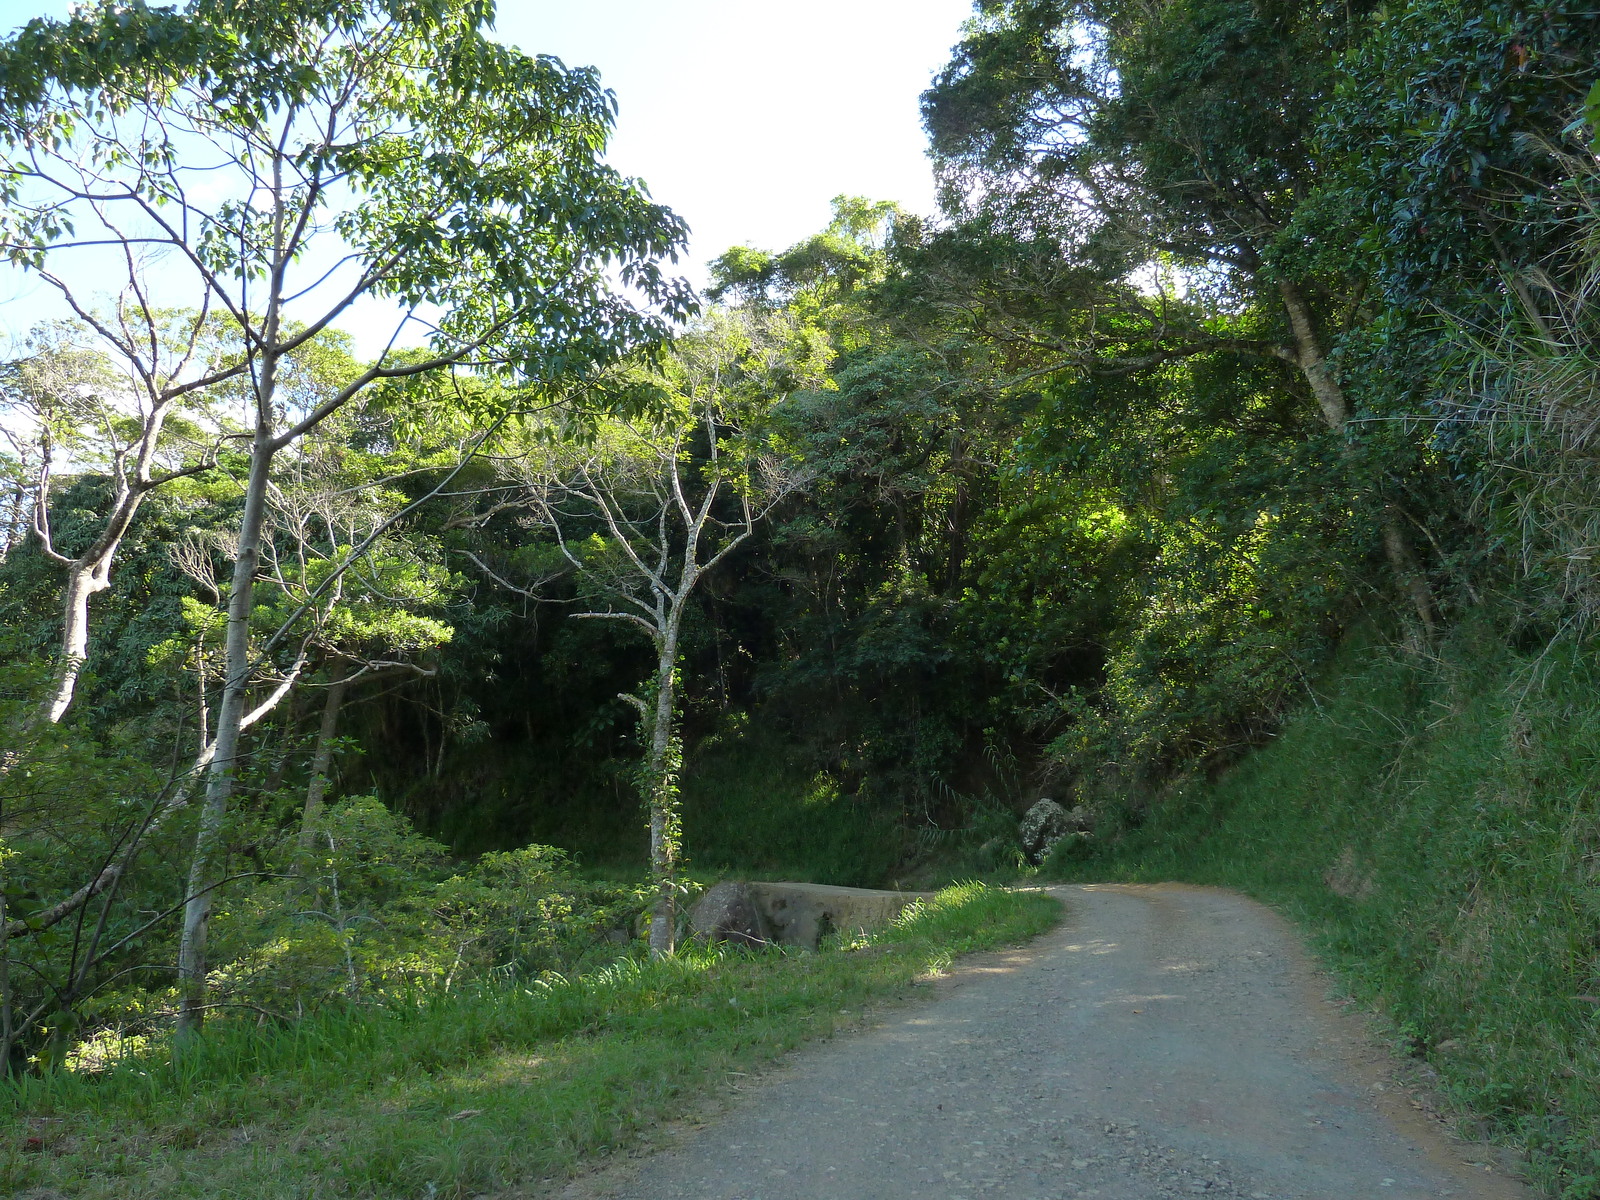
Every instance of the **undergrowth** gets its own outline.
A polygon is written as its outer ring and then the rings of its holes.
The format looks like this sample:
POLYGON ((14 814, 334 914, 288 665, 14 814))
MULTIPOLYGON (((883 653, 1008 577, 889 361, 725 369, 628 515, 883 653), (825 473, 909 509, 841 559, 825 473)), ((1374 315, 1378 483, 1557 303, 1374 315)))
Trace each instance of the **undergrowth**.
POLYGON ((869 887, 885 886, 903 852, 902 837, 891 815, 841 791, 838 781, 825 772, 807 772, 794 765, 792 752, 775 737, 745 728, 735 737, 709 739, 697 749, 683 782, 685 840, 697 871, 869 887))
POLYGON ((143 1200, 225 1196, 269 1200, 314 1197, 464 1197, 566 1172, 583 1157, 623 1145, 736 1074, 852 1020, 862 1006, 898 995, 949 965, 954 956, 1031 937, 1055 921, 1058 904, 1040 893, 1006 893, 968 883, 912 908, 885 932, 813 953, 693 948, 674 960, 627 960, 586 976, 478 986, 458 994, 416 994, 409 1001, 323 1012, 285 1027, 221 1025, 174 1056, 127 1059, 94 1076, 55 1071, 0 1086, 0 1194, 143 1200))
POLYGON ((1304 924, 1355 996, 1385 1012, 1405 1050, 1432 1063, 1453 1100, 1476 1117, 1479 1131, 1526 1150, 1534 1181, 1564 1200, 1600 1198, 1600 717, 1595 672, 1577 646, 1556 644, 1521 655, 1485 628, 1463 630, 1439 655, 1426 659, 1368 642, 1348 645, 1316 693, 1270 744, 1213 783, 1198 778, 1174 789, 1140 826, 1104 839, 1093 853, 1082 842, 1047 863, 1045 874, 1066 879, 1183 880, 1236 887, 1287 910, 1304 924))

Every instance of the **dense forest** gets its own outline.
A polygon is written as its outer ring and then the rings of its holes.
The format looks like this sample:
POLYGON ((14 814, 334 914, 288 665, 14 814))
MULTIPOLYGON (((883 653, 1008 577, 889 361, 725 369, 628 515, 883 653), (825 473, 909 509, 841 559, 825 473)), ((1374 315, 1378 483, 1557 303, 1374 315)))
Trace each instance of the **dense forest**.
MULTIPOLYGON (((670 954, 685 887, 729 872, 879 887, 1026 871, 1015 818, 1042 795, 1087 812, 1092 828, 1044 865, 1060 874, 1129 852, 1150 829, 1216 826, 1212 785, 1323 703, 1330 670, 1398 670, 1415 700, 1442 671, 1501 661, 1493 744, 1526 747, 1598 709, 1579 683, 1599 615, 1600 12, 1591 1, 982 0, 921 105, 942 194, 936 215, 841 195, 828 226, 795 247, 728 249, 701 297, 673 276, 684 223, 603 161, 616 107, 595 73, 491 41, 487 5, 459 0, 194 0, 181 10, 97 0, 64 21, 34 20, 0 44, 0 246, 74 315, 10 331, 0 414, 0 1061, 19 1074, 84 1065, 218 1021, 287 1021, 324 1007, 600 964, 636 933, 670 954), (400 313, 389 350, 364 361, 339 322, 370 298, 400 313)), ((1579 867, 1600 854, 1592 745, 1571 740, 1562 773, 1529 783, 1579 867)), ((1600 988, 1600 906, 1569 905, 1566 991, 1600 988)))

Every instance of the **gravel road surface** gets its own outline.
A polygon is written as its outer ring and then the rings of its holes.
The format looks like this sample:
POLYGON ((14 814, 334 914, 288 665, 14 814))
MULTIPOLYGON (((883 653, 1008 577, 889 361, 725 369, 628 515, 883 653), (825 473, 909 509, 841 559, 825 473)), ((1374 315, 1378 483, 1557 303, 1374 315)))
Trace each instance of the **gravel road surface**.
POLYGON ((670 1149, 617 1162, 562 1189, 565 1200, 1080 1200, 1150 1200, 1201 1195, 1242 1200, 1418 1200, 1436 1197, 1531 1200, 1533 1193, 1503 1175, 1479 1149, 1452 1141, 1412 1100, 1358 1021, 1325 999, 1325 984, 1307 964, 1294 931, 1269 910, 1229 891, 1181 886, 1100 885, 1051 889, 1067 905, 1063 924, 1026 947, 960 964, 928 1000, 889 1011, 875 1027, 803 1050, 744 1092, 732 1107, 697 1129, 682 1129, 670 1149))

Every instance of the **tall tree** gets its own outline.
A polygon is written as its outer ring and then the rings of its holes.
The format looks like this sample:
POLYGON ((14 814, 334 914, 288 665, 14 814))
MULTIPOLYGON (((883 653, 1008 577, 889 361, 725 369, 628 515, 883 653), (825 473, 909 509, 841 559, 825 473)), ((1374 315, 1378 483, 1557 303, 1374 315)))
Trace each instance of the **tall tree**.
POLYGON ((101 0, 63 22, 35 20, 0 46, 0 93, 6 100, 6 152, 0 164, 0 250, 54 288, 136 374, 159 376, 147 348, 160 319, 142 268, 151 252, 162 251, 162 286, 221 323, 229 351, 169 387, 183 393, 246 380, 248 469, 229 594, 225 678, 190 880, 180 964, 183 1029, 198 1027, 205 1005, 206 935, 219 841, 233 791, 241 725, 255 665, 248 634, 273 458, 376 382, 454 368, 504 368, 545 383, 656 335, 691 303, 686 287, 666 278, 657 260, 682 244, 683 224, 600 161, 616 110, 594 73, 497 44, 484 34, 494 9, 475 0, 275 0, 243 7, 221 0, 194 0, 181 10, 101 0), (390 347, 416 334, 428 342, 423 355, 388 352, 301 408, 278 387, 286 358, 369 296, 392 302, 400 310, 390 347), (101 271, 109 243, 135 297, 129 320, 115 325, 95 317, 67 260, 88 253, 101 271))
MULTIPOLYGON (((999 0, 983 3, 949 65, 923 98, 935 155, 944 166, 946 202, 997 249, 999 258, 959 254, 941 270, 952 305, 977 292, 992 330, 1067 367, 1118 373, 1200 355, 1230 352, 1278 359, 1295 373, 1331 433, 1355 441, 1354 408, 1330 361, 1330 340, 1360 315, 1358 273, 1309 269, 1300 243, 1318 232, 1305 208, 1319 176, 1312 145, 1317 113, 1331 90, 1338 56, 1358 35, 1368 5, 1193 0, 1154 6, 1115 0, 999 0)), ((1437 608, 1394 499, 1378 483, 1374 502, 1382 543, 1397 580, 1425 627, 1434 627, 1437 608)))
POLYGON ((658 890, 649 939, 652 952, 670 955, 675 947, 679 828, 677 777, 681 756, 676 713, 684 625, 703 580, 754 534, 758 521, 797 484, 797 477, 760 444, 764 413, 784 391, 817 380, 827 352, 791 319, 750 312, 720 312, 679 342, 665 361, 665 387, 651 412, 602 425, 593 439, 578 443, 547 437, 512 464, 525 487, 527 504, 579 581, 579 601, 594 604, 575 617, 623 622, 646 633, 656 660, 641 694, 620 697, 638 712, 645 751, 639 777, 649 816, 651 866, 658 890))

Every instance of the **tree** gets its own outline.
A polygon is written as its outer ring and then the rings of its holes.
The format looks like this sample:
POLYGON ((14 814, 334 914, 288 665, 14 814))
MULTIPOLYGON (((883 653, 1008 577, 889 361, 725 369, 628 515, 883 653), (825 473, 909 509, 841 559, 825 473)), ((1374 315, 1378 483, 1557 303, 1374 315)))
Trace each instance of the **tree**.
POLYGON ((751 537, 764 514, 799 482, 760 442, 763 415, 779 395, 820 378, 819 349, 792 320, 752 312, 718 312, 678 343, 665 363, 665 390, 658 406, 638 417, 604 423, 590 441, 572 442, 556 429, 512 464, 526 491, 525 501, 579 582, 579 601, 603 605, 575 613, 576 618, 619 621, 642 630, 650 639, 656 663, 641 694, 620 697, 638 712, 645 751, 639 779, 649 816, 651 865, 657 891, 649 943, 654 954, 671 954, 675 947, 677 877, 680 846, 677 782, 682 753, 675 712, 685 619, 702 580, 751 537))
MULTIPOLYGON (((29 337, 28 353, 4 365, 1 377, 15 472, 12 524, 33 533, 46 557, 66 572, 57 673, 32 721, 59 722, 71 704, 89 647, 90 598, 108 588, 115 558, 145 498, 156 489, 204 466, 208 458, 190 438, 169 435, 168 418, 193 402, 183 391, 168 387, 205 348, 205 323, 195 315, 145 310, 148 372, 124 372, 95 342, 91 329, 67 323, 37 327, 29 337), (57 548, 50 524, 52 481, 64 453, 76 471, 97 470, 107 478, 110 492, 94 534, 72 554, 57 548)), ((129 329, 127 307, 119 305, 115 316, 102 320, 129 329)))
MULTIPOLYGON (((1313 5, 1205 0, 1150 7, 1115 0, 1008 0, 984 6, 922 104, 934 151, 946 174, 945 200, 978 235, 931 273, 948 309, 978 301, 994 333, 1052 359, 1059 368, 1122 373, 1207 354, 1244 354, 1276 359, 1294 371, 1334 436, 1355 443, 1354 407, 1330 360, 1330 340, 1360 316, 1361 277, 1311 260, 1303 244, 1318 232, 1310 209, 1319 173, 1311 140, 1341 52, 1358 36, 1368 4, 1313 5)), ((1435 627, 1436 605, 1394 497, 1381 480, 1361 486, 1373 492, 1384 553, 1423 626, 1435 627)))
POLYGON ((1327 215, 1324 253, 1360 263, 1370 275, 1377 317, 1340 347, 1347 371, 1374 412, 1420 414, 1466 487, 1452 557, 1474 574, 1509 572, 1516 583, 1487 588, 1566 610, 1563 618, 1586 624, 1593 610, 1590 406, 1583 394, 1590 387, 1596 215, 1600 192, 1593 147, 1600 31, 1592 6, 1573 0, 1414 0, 1382 9, 1344 60, 1317 139, 1325 161, 1318 206, 1327 215))
MULTIPOLYGON (((323 804, 341 712, 352 690, 402 677, 432 675, 426 657, 450 640, 454 630, 436 616, 457 581, 442 565, 439 546, 401 519, 417 505, 400 487, 410 478, 448 475, 461 457, 457 445, 399 445, 384 453, 358 447, 364 432, 387 423, 379 414, 350 408, 325 423, 282 458, 269 490, 270 526, 263 540, 263 563, 253 610, 255 654, 263 665, 274 656, 262 646, 299 642, 283 672, 301 675, 299 685, 323 693, 322 718, 313 746, 301 841, 311 838, 323 804)), ((204 599, 183 598, 184 626, 149 652, 154 660, 191 666, 199 680, 196 724, 202 753, 210 742, 207 691, 219 675, 225 589, 216 572, 217 550, 227 537, 215 524, 195 525, 168 548, 175 564, 197 587, 204 599)), ((285 741, 292 740, 298 714, 285 721, 285 741)), ((271 775, 280 775, 282 754, 271 775)))
POLYGON ((302 847, 309 846, 320 819, 340 716, 352 688, 401 676, 432 675, 424 656, 451 640, 453 629, 434 615, 451 589, 452 575, 442 566, 438 547, 416 531, 395 531, 396 516, 411 505, 389 476, 393 457, 361 454, 344 439, 324 436, 299 458, 293 475, 275 489, 276 539, 267 586, 273 599, 261 607, 268 636, 300 619, 297 611, 304 608, 326 695, 315 739, 300 834, 302 847))
POLYGON ((249 626, 273 459, 376 382, 454 368, 504 369, 545 385, 658 334, 691 304, 687 288, 665 277, 656 259, 681 245, 683 224, 600 161, 616 109, 593 72, 496 44, 483 34, 493 10, 471 0, 276 0, 244 7, 218 0, 194 0, 181 11, 101 0, 62 22, 34 20, 0 47, 7 152, 0 164, 0 249, 57 291, 140 378, 166 379, 150 351, 160 321, 144 268, 159 251, 163 284, 222 327, 224 352, 157 390, 167 396, 244 383, 248 466, 228 600, 225 678, 193 863, 180 962, 183 1029, 197 1028, 205 1005, 205 939, 218 841, 234 785, 241 727, 255 668, 249 626), (283 363, 367 296, 401 307, 389 351, 300 408, 278 386, 283 363), (126 272, 132 304, 121 324, 96 318, 63 259, 108 244, 126 272), (410 330, 426 335, 427 353, 402 355, 392 349, 410 330), (652 308, 642 309, 610 283, 611 273, 652 308))

